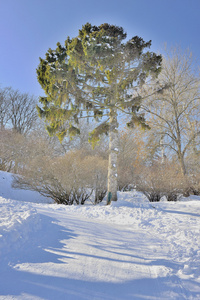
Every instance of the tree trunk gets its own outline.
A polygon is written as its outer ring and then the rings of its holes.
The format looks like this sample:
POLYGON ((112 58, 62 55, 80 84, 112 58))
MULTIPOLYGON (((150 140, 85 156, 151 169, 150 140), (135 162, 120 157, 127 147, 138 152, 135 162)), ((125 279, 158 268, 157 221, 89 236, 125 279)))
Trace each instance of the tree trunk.
POLYGON ((117 201, 117 189, 118 185, 117 180, 117 166, 118 146, 118 131, 117 114, 114 108, 110 110, 110 114, 109 133, 109 154, 108 175, 108 182, 107 189, 108 193, 107 198, 107 204, 111 204, 111 201, 117 201))
POLYGON ((180 165, 182 175, 185 176, 186 174, 186 169, 184 161, 184 156, 181 150, 181 146, 180 143, 177 145, 178 149, 178 158, 180 165))
POLYGON ((186 174, 186 169, 184 161, 182 154, 181 157, 179 159, 180 162, 182 175, 185 176, 186 174))

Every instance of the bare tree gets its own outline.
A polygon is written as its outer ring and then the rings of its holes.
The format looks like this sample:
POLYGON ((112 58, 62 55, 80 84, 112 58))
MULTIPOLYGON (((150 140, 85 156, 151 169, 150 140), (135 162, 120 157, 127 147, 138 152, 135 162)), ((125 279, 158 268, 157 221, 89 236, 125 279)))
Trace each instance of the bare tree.
POLYGON ((165 57, 163 64, 163 69, 158 78, 159 82, 162 86, 168 86, 168 88, 162 91, 159 95, 157 94, 144 102, 143 103, 143 109, 150 114, 149 121, 150 126, 154 129, 154 134, 159 141, 162 141, 162 146, 167 147, 174 152, 175 152, 179 161, 182 174, 186 174, 185 154, 192 147, 197 146, 197 139, 200 134, 200 121, 199 117, 200 113, 200 78, 194 70, 194 62, 191 54, 188 50, 183 53, 178 49, 176 48, 165 57))
POLYGON ((36 108, 37 101, 34 97, 27 94, 23 94, 18 91, 19 90, 14 90, 10 87, 7 92, 7 96, 9 104, 9 120, 11 125, 14 130, 21 134, 26 134, 32 129, 35 124, 38 117, 37 111, 36 108))
POLYGON ((10 118, 10 100, 8 96, 8 93, 9 89, 7 88, 3 88, 5 89, 0 89, 0 129, 3 130, 8 122, 10 118))

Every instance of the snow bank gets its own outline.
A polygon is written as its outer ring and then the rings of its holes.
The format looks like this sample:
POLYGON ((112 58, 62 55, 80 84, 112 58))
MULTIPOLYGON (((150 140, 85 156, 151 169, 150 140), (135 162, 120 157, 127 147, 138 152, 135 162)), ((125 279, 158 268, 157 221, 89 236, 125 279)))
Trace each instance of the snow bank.
POLYGON ((17 201, 9 200, 0 197, 0 254, 1 260, 5 260, 8 254, 9 254, 22 246, 27 240, 31 238, 31 233, 34 231, 39 229, 39 218, 35 209, 29 205, 25 203, 17 201))

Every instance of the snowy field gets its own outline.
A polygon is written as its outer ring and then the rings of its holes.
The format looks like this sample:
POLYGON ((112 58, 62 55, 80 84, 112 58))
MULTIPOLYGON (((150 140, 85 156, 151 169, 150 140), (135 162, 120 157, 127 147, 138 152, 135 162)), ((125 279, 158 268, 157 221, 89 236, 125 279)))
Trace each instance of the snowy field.
POLYGON ((12 190, 11 185, 12 177, 8 173, 0 172, 0 299, 67 299, 71 300, 86 299, 104 300, 149 299, 153 300, 174 299, 200 299, 200 197, 191 197, 175 203, 166 202, 154 203, 149 203, 144 196, 136 192, 119 193, 119 201, 108 206, 102 205, 98 206, 88 205, 82 207, 51 204, 49 200, 31 191, 12 190))

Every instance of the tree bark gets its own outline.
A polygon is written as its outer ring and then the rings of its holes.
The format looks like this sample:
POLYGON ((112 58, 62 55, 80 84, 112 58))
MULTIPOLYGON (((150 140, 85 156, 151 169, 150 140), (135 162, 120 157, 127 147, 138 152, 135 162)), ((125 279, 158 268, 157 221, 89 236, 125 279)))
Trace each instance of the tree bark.
POLYGON ((110 113, 109 134, 109 154, 108 175, 108 180, 107 189, 108 193, 107 198, 107 204, 110 204, 112 200, 113 201, 117 201, 117 189, 118 185, 117 174, 117 167, 118 147, 119 146, 118 139, 118 131, 117 114, 114 108, 110 109, 110 113))
POLYGON ((185 166, 183 154, 180 152, 179 154, 178 152, 178 157, 180 164, 181 172, 184 177, 186 174, 186 167, 185 166))

